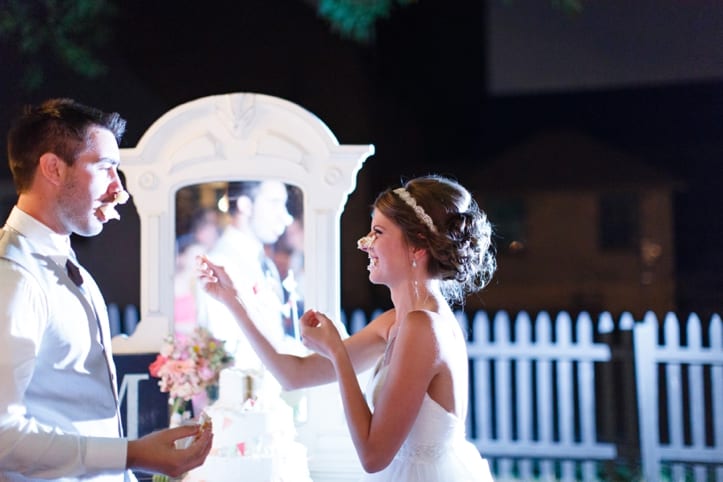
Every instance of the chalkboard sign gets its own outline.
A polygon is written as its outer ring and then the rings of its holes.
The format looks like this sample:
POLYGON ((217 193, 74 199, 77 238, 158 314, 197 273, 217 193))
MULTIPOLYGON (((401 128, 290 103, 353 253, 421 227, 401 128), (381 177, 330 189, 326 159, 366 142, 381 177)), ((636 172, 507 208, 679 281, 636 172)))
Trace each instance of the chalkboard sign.
POLYGON ((130 439, 135 439, 159 429, 168 427, 169 421, 168 393, 161 393, 158 383, 158 379, 150 376, 148 367, 156 359, 157 353, 141 354, 115 355, 114 359, 117 370, 121 416, 125 435, 130 439))

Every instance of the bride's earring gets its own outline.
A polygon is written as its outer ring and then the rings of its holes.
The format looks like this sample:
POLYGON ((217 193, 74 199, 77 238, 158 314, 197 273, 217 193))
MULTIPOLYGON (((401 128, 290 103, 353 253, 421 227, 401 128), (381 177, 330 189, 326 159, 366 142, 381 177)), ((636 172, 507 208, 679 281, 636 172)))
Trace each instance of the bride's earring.
POLYGON ((412 262, 412 266, 413 270, 415 270, 413 273, 414 280, 413 281, 413 285, 415 297, 415 299, 419 300, 419 293, 418 282, 416 274, 416 268, 417 266, 416 259, 413 258, 412 262))

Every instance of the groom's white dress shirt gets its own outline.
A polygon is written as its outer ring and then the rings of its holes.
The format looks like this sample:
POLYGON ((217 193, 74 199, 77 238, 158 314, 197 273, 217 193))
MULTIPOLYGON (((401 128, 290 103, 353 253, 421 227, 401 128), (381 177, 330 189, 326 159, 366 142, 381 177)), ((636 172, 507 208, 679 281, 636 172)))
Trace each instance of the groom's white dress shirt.
POLYGON ((84 282, 79 288, 68 277, 64 263, 69 259, 76 262, 68 236, 60 236, 15 206, 0 233, 0 388, 0 481, 113 481, 136 480, 126 469, 127 441, 123 439, 118 410, 117 385, 110 347, 110 337, 106 307, 101 294, 91 275, 80 266, 84 282))

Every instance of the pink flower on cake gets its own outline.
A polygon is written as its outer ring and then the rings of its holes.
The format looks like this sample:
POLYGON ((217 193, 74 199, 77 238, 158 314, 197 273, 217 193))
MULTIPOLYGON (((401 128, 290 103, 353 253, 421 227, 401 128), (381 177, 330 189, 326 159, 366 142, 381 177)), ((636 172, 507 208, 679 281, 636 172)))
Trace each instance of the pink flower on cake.
POLYGON ((224 348, 224 341, 214 338, 208 330, 202 327, 198 327, 189 335, 178 333, 169 335, 164 341, 154 362, 149 365, 149 371, 152 376, 159 378, 159 386, 162 392, 169 392, 169 403, 173 408, 173 413, 182 413, 186 403, 194 396, 217 385, 220 371, 231 363, 233 358, 224 348))

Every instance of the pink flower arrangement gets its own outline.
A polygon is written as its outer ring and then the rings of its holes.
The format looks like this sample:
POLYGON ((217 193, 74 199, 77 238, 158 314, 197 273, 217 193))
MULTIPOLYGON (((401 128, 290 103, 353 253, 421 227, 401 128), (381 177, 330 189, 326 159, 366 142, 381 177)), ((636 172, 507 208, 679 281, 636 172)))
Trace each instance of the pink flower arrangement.
POLYGON ((160 378, 159 385, 161 392, 169 392, 169 402, 173 407, 173 413, 181 413, 187 403, 193 396, 217 386, 220 372, 225 367, 233 361, 233 357, 224 349, 225 342, 214 337, 206 328, 197 327, 190 335, 179 333, 169 335, 165 340, 155 361, 149 365, 149 372, 154 377, 160 378))

